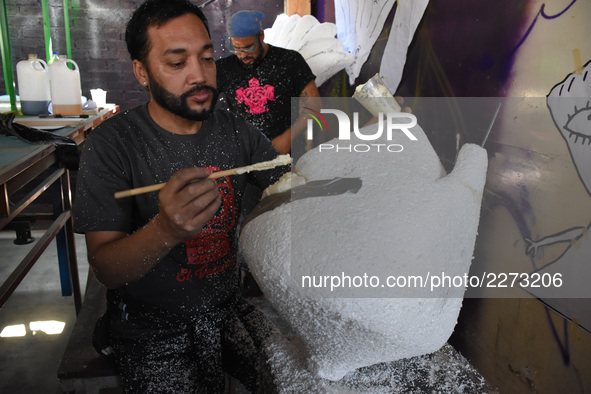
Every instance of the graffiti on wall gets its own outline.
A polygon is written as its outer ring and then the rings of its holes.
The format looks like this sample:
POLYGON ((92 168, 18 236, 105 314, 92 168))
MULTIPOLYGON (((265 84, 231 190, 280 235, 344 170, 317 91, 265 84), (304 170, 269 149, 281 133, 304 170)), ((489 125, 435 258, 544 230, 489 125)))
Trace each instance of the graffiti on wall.
MULTIPOLYGON (((581 225, 568 228, 560 232, 537 239, 526 237, 527 246, 526 252, 534 258, 540 249, 547 246, 566 243, 566 248, 560 256, 537 271, 541 275, 547 274, 551 275, 560 274, 568 288, 557 297, 546 289, 530 289, 531 293, 570 318, 576 319, 584 327, 591 330, 591 298, 580 297, 582 290, 587 288, 591 275, 591 265, 588 260, 591 255, 591 241, 589 231, 591 227, 591 215, 585 215, 582 209, 581 225)), ((555 125, 566 144, 579 178, 590 198, 591 195, 591 61, 581 70, 577 70, 567 76, 564 80, 553 87, 547 98, 547 105, 555 125)), ((565 193, 564 204, 568 204, 568 193, 565 193)))

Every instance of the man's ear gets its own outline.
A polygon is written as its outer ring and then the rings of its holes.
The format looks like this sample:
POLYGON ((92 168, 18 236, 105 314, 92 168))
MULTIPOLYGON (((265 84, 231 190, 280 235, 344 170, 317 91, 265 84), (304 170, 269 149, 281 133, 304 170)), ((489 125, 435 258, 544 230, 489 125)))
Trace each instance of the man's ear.
POLYGON ((148 74, 145 67, 142 62, 137 59, 133 59, 133 68, 134 74, 139 83, 143 86, 149 86, 149 81, 148 74))

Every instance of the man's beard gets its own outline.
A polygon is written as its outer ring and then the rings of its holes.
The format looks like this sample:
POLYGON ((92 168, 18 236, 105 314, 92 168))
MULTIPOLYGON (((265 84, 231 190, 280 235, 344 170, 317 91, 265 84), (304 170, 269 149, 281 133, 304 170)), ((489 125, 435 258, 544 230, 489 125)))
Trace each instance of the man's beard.
POLYGON ((253 58, 254 60, 251 64, 247 64, 242 61, 240 62, 243 68, 248 69, 248 70, 256 68, 260 64, 262 60, 262 56, 260 55, 258 56, 253 58))
MULTIPOLYGON (((243 58, 240 62, 242 66, 246 69, 253 69, 257 67, 261 63, 263 56, 262 49, 261 51, 256 57, 252 57, 248 56, 254 60, 251 64, 247 64, 243 62, 243 58)), ((261 45, 260 41, 257 41, 257 45, 258 45, 260 49, 262 44, 261 45)))
POLYGON ((198 85, 179 96, 172 93, 167 90, 161 85, 150 75, 150 91, 155 102, 168 111, 183 118, 195 121, 203 121, 210 116, 214 109, 219 96, 217 89, 207 85, 198 85), (210 108, 199 111, 191 109, 188 104, 188 98, 193 94, 200 90, 206 90, 212 93, 210 108))

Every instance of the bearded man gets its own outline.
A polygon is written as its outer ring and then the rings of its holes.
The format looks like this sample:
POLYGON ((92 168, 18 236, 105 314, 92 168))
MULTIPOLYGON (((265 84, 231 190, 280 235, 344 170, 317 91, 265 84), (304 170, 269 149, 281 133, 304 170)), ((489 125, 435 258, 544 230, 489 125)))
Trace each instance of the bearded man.
POLYGON ((74 230, 85 234, 90 266, 98 281, 108 288, 107 312, 98 325, 94 336, 105 340, 100 349, 104 354, 112 349, 126 392, 143 393, 223 392, 226 372, 242 381, 249 390, 256 391, 260 345, 271 329, 261 312, 243 298, 239 290, 236 230, 246 183, 251 182, 263 188, 275 182, 288 168, 280 168, 213 180, 208 178, 211 172, 274 159, 279 153, 261 132, 241 118, 214 108, 217 98, 215 61, 207 21, 199 7, 185 0, 148 0, 137 9, 128 23, 125 36, 136 79, 151 92, 149 102, 119 114, 104 122, 90 134, 83 150, 74 207, 74 230), (160 191, 119 199, 114 198, 115 192, 164 182, 165 186, 160 191))
POLYGON ((263 13, 255 11, 240 11, 232 16, 227 27, 232 55, 216 61, 217 67, 217 87, 224 95, 229 109, 233 112, 244 116, 249 122, 257 127, 270 139, 277 150, 284 154, 290 152, 292 142, 307 126, 307 116, 302 112, 305 107, 317 109, 321 106, 318 89, 315 83, 315 76, 302 56, 296 51, 275 47, 264 42, 264 32, 262 26, 263 13), (292 108, 291 97, 299 97, 299 108, 292 108), (298 117, 292 118, 292 111, 298 117))

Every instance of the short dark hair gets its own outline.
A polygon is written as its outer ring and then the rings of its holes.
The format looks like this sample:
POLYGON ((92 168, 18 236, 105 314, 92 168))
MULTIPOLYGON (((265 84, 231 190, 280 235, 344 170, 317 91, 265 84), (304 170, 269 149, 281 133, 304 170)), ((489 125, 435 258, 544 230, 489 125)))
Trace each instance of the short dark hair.
POLYGON ((128 51, 132 60, 138 59, 144 64, 150 49, 147 30, 151 26, 161 26, 172 19, 187 14, 193 14, 199 17, 204 24, 208 34, 211 38, 207 19, 199 6, 193 4, 187 0, 147 0, 134 12, 126 27, 125 36, 128 51))

